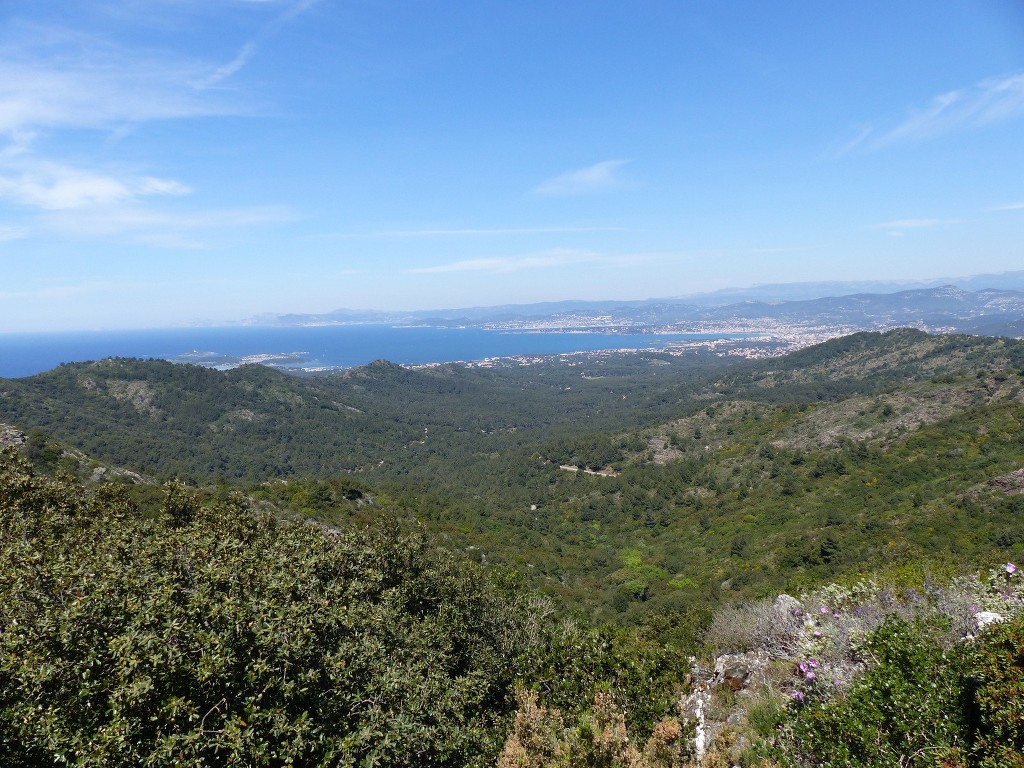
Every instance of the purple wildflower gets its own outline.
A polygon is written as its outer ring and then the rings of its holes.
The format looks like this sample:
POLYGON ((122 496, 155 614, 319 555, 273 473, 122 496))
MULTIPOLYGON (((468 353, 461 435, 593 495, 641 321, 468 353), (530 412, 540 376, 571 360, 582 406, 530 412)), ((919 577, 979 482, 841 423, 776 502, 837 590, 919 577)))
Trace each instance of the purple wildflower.
POLYGON ((798 663, 798 668, 801 673, 807 673, 808 669, 808 665, 803 662, 798 663))
POLYGON ((805 678, 808 681, 813 681, 816 677, 816 673, 813 671, 807 671, 805 678))
POLYGON ((817 669, 819 667, 819 663, 816 659, 812 658, 810 659, 809 659, 807 663, 809 667, 813 669, 817 669))
POLYGON ((802 692, 798 691, 791 694, 791 698, 796 701, 801 703, 805 701, 805 696, 802 692))
POLYGON ((819 630, 814 630, 812 634, 816 638, 821 638, 823 633, 819 630))
POLYGON ((1011 562, 1007 562, 1005 566, 1006 574, 1010 575, 1014 574, 1018 569, 1016 565, 1011 562))
POLYGON ((820 612, 823 616, 824 615, 828 614, 828 608, 824 606, 820 607, 820 612))

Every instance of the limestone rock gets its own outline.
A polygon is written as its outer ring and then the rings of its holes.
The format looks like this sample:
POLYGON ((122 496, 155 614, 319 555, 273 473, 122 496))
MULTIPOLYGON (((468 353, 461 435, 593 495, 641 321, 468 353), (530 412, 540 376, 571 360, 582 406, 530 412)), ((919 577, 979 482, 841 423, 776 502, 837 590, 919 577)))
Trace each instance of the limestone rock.
POLYGON ((979 611, 973 615, 974 622, 977 629, 979 630, 991 624, 1002 622, 1005 618, 1000 614, 993 611, 979 611))

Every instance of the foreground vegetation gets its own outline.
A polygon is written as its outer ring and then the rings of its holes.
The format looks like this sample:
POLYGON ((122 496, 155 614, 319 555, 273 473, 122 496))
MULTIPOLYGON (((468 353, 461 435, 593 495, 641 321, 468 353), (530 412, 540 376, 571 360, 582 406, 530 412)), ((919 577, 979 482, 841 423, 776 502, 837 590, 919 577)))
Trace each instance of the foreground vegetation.
POLYGON ((639 723, 670 698, 669 661, 659 648, 633 635, 596 632, 555 614, 549 601, 524 589, 510 572, 486 573, 471 563, 425 546, 424 538, 386 528, 334 531, 253 512, 243 497, 200 503, 180 485, 168 485, 159 519, 144 519, 116 484, 90 492, 71 479, 38 477, 8 449, 0 466, 0 764, 5 765, 308 765, 454 766, 490 764, 497 755, 514 702, 514 686, 531 686, 570 712, 586 707, 601 683, 638 702, 639 723))
MULTIPOLYGON (((0 473, 0 765, 318 765, 443 766, 680 768, 695 764, 694 723, 677 703, 705 684, 685 660, 638 634, 591 629, 530 590, 510 570, 483 570, 390 525, 339 531, 256 512, 244 496, 203 500, 180 484, 166 485, 159 517, 141 516, 122 486, 107 485, 91 491, 69 477, 46 478, 7 449, 0 473)), ((739 652, 760 660, 760 682, 736 690, 725 680, 709 690, 709 712, 732 713, 699 764, 796 768, 881 765, 987 767, 1024 765, 1024 582, 1012 563, 987 575, 901 592, 863 581, 851 589, 832 586, 790 603, 754 603, 718 610, 707 633, 708 653, 739 652), (972 623, 980 609, 997 609, 1007 620, 978 631, 972 623)))

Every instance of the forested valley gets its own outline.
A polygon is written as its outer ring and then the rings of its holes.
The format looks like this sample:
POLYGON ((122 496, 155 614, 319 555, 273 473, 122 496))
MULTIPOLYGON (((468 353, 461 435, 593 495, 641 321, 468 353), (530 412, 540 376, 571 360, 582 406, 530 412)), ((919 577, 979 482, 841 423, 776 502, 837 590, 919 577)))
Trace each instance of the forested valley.
POLYGON ((831 758, 826 738, 853 745, 843 723, 869 733, 875 716, 905 729, 891 740, 915 745, 904 765, 1004 765, 1020 759, 1024 729, 998 702, 1021 686, 1024 657, 1015 564, 1024 558, 1024 341, 900 331, 855 334, 772 360, 733 362, 708 354, 637 353, 581 357, 569 363, 485 369, 446 365, 409 370, 383 361, 339 374, 301 378, 254 365, 224 372, 151 360, 114 359, 63 366, 32 378, 0 380, 0 424, 6 425, 0 501, 3 562, 0 583, 0 765, 104 765, 690 765, 695 725, 676 705, 695 686, 694 661, 755 648, 765 632, 735 629, 781 593, 801 596, 800 619, 772 658, 780 700, 762 697, 716 751, 698 751, 704 765, 871 765, 887 758, 864 747, 831 758), (794 658, 869 604, 886 616, 845 649, 856 662, 845 668, 835 650, 837 695, 808 689, 807 661, 792 681, 794 658), (1009 619, 965 652, 949 622, 991 598, 1009 619), (962 587, 956 611, 947 606, 953 583, 994 569, 988 588, 962 587), (887 711, 878 691, 902 690, 907 710, 887 711), (938 700, 919 687, 939 673, 951 683, 938 700), (886 678, 889 657, 921 678, 886 678), (960 719, 943 730, 928 725, 959 705, 960 719), (805 617, 818 607, 835 621, 826 627, 805 617))

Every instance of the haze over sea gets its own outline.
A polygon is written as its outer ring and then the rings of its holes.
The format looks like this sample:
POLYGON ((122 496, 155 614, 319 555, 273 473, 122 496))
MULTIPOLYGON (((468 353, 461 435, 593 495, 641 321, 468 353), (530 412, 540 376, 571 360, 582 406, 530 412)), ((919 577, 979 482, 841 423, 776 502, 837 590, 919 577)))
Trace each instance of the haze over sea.
POLYGON ((0 334, 0 377, 11 378, 33 375, 65 363, 97 360, 109 357, 155 358, 227 368, 246 362, 261 362, 289 370, 347 369, 383 358, 402 365, 481 360, 488 358, 527 355, 547 355, 615 349, 656 349, 672 341, 737 337, 737 334, 697 334, 637 335, 592 333, 530 332, 375 325, 354 325, 350 326, 185 328, 150 330, 13 334, 0 334))

